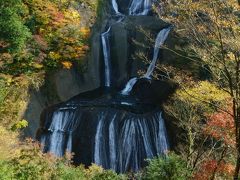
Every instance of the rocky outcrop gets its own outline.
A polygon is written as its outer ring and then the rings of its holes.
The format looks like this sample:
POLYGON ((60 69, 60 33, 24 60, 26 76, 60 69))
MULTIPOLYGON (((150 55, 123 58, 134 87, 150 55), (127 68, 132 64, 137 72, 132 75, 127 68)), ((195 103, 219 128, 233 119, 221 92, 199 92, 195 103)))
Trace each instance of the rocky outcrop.
POLYGON ((39 121, 41 112, 47 107, 67 100, 78 94, 95 88, 97 85, 94 84, 94 81, 89 81, 88 79, 84 79, 84 76, 82 75, 74 69, 69 70, 63 69, 58 71, 49 73, 46 77, 45 81, 45 85, 38 90, 32 89, 29 92, 29 97, 28 104, 26 110, 24 114, 24 118, 29 122, 29 126, 24 130, 24 135, 28 137, 33 137, 34 139, 38 126, 39 128, 39 121))

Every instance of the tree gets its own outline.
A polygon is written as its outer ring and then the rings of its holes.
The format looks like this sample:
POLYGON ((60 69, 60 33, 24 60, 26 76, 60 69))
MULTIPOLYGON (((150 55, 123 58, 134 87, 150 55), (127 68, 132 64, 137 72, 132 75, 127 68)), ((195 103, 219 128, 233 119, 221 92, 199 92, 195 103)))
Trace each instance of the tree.
MULTIPOLYGON (((217 0, 203 0, 199 1, 185 0, 180 0, 176 1, 170 1, 164 5, 166 9, 164 13, 158 12, 159 16, 168 20, 176 26, 176 32, 183 37, 184 37, 189 45, 186 50, 189 56, 185 58, 192 60, 200 66, 208 67, 205 69, 212 75, 211 82, 215 83, 218 87, 230 95, 232 104, 231 111, 227 109, 219 109, 228 113, 233 117, 234 121, 236 148, 236 164, 234 176, 234 179, 238 179, 240 167, 240 40, 240 27, 239 25, 240 21, 239 16, 240 6, 236 0, 221 1, 217 0)), ((212 103, 207 101, 206 103, 212 103)), ((215 108, 218 108, 217 104, 215 108)))
POLYGON ((0 0, 0 48, 4 50, 7 51, 13 52, 17 52, 21 50, 26 44, 26 42, 30 36, 30 33, 28 28, 24 25, 24 21, 22 17, 21 17, 24 13, 24 8, 23 8, 21 0, 10 0, 4 1, 6 0, 0 0))
POLYGON ((232 148, 235 144, 234 138, 232 136, 233 119, 230 115, 224 112, 220 112, 218 113, 213 105, 216 104, 222 108, 226 106, 226 103, 229 98, 229 95, 212 84, 206 81, 203 81, 198 83, 193 83, 193 85, 182 85, 185 86, 177 90, 175 95, 164 106, 165 111, 175 119, 173 121, 179 129, 177 135, 178 143, 175 149, 187 163, 187 167, 192 171, 197 180, 198 179, 203 176, 202 172, 204 168, 206 171, 204 179, 214 179, 210 177, 221 176, 219 177, 228 176, 231 172, 226 171, 223 167, 228 166, 230 167, 232 163, 232 148), (203 101, 212 101, 212 104, 207 104, 203 101), (221 122, 215 119, 221 117, 221 122), (220 174, 220 169, 224 170, 220 174), (228 117, 227 121, 224 120, 228 117), (210 156, 213 159, 209 159, 210 156), (212 167, 211 169, 206 167, 212 167))
POLYGON ((191 172, 188 168, 186 162, 179 156, 173 153, 169 153, 167 157, 162 157, 160 156, 155 158, 151 160, 149 160, 149 164, 145 169, 144 175, 142 179, 147 180, 155 180, 159 179, 170 180, 185 180, 190 178, 191 176, 191 172))

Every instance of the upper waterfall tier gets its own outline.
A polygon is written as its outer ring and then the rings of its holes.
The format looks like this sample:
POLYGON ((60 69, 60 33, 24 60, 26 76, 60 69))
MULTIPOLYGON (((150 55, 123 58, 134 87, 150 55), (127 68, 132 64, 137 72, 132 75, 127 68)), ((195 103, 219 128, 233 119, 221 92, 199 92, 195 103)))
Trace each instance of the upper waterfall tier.
POLYGON ((119 0, 111 0, 112 7, 115 13, 115 14, 130 15, 148 15, 152 8, 153 1, 151 0, 131 0, 127 1, 119 0))

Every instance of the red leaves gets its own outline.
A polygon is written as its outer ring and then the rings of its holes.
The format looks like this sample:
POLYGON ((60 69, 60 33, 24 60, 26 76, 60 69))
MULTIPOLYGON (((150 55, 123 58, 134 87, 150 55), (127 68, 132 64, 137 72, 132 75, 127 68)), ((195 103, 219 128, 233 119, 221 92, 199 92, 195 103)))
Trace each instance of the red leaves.
POLYGON ((223 161, 220 162, 220 163, 213 159, 211 160, 207 160, 203 162, 200 166, 199 171, 195 174, 193 179, 196 180, 207 180, 211 178, 213 174, 214 173, 221 174, 227 176, 231 176, 234 172, 234 166, 231 164, 227 163, 223 161))
POLYGON ((46 50, 48 47, 48 45, 45 39, 40 35, 34 35, 33 37, 36 42, 42 50, 46 50))
MULTIPOLYGON (((204 132, 209 135, 218 140, 222 140, 228 145, 234 146, 235 144, 234 132, 235 128, 233 116, 231 114, 231 110, 229 110, 230 113, 225 112, 221 111, 222 112, 216 112, 210 115, 207 115, 207 123, 204 129, 204 132)), ((227 108, 230 109, 232 108, 227 108)))

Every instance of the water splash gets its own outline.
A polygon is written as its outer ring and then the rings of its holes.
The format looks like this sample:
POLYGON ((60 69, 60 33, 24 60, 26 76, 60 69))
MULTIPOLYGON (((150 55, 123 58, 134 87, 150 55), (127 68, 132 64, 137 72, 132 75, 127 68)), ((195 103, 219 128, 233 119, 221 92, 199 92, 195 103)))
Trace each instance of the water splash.
POLYGON ((135 78, 130 79, 123 90, 121 92, 122 95, 128 95, 132 89, 133 87, 136 83, 138 79, 139 78, 133 77, 135 78))
MULTIPOLYGON (((106 161, 107 157, 106 152, 104 148, 106 145, 105 146, 104 131, 104 124, 105 116, 103 111, 99 116, 99 118, 98 116, 99 122, 97 126, 97 130, 96 132, 95 139, 94 156, 94 163, 96 163, 98 165, 105 165, 106 167, 107 163, 106 161)), ((107 166, 106 168, 108 168, 107 166)))

